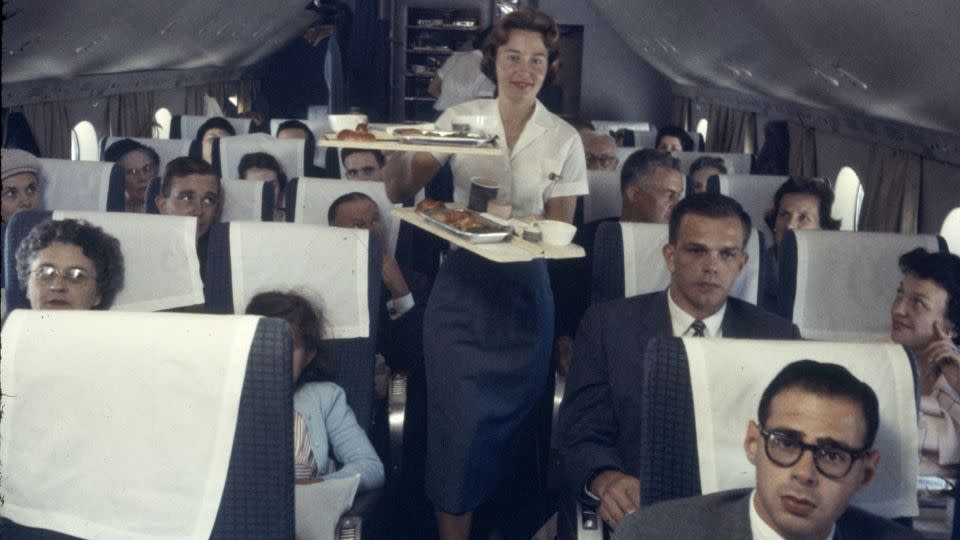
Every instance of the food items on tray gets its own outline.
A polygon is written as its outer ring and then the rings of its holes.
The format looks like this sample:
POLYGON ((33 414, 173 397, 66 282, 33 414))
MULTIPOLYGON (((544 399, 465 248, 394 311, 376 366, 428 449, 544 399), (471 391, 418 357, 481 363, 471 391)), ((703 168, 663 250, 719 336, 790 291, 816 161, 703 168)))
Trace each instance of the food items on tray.
POLYGON ((372 142, 376 141, 376 137, 371 133, 369 131, 366 124, 358 124, 355 130, 345 129, 337 133, 337 140, 348 141, 355 141, 372 142))
POLYGON ((483 217, 479 213, 466 209, 451 209, 446 207, 445 203, 429 199, 425 199, 418 204, 416 208, 417 212, 426 216, 431 220, 445 225, 464 233, 475 234, 497 233, 508 232, 509 229, 483 217))
POLYGON ((396 129, 393 132, 394 135, 403 136, 416 136, 425 134, 422 130, 416 128, 402 128, 396 129))
POLYGON ((446 208, 446 206, 444 202, 439 201, 427 198, 422 201, 416 205, 416 212, 424 212, 434 210, 442 210, 446 208))

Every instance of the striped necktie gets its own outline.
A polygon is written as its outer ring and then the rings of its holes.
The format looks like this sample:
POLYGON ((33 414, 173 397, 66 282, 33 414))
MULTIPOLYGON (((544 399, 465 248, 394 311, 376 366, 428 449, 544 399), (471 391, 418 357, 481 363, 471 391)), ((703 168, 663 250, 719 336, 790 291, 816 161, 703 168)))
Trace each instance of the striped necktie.
POLYGON ((696 320, 690 325, 693 330, 693 337, 705 337, 705 333, 706 327, 705 323, 701 320, 696 320))

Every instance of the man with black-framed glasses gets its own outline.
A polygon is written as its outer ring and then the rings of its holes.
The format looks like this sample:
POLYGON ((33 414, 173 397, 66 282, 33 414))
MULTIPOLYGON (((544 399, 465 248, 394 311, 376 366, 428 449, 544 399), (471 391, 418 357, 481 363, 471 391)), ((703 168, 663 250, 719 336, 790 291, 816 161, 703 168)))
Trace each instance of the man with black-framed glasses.
POLYGON ((747 459, 756 467, 756 487, 664 502, 624 517, 613 539, 700 538, 814 539, 818 540, 920 538, 914 531, 849 505, 854 495, 864 489, 875 476, 880 455, 873 447, 879 424, 878 400, 873 390, 841 366, 801 359, 785 367, 768 386, 761 397, 757 421, 749 421, 744 444, 747 459))

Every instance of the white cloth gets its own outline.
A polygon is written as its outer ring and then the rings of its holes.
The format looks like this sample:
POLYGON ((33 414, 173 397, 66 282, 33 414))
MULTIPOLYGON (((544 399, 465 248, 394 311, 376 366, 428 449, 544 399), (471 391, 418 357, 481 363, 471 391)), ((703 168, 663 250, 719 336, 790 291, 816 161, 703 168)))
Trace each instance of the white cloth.
MULTIPOLYGON (((744 153, 697 152, 674 152, 671 154, 680 161, 681 172, 686 175, 689 170, 691 164, 696 160, 702 157, 717 157, 723 159, 729 174, 736 175, 749 175, 751 166, 752 155, 744 153)), ((772 197, 770 201, 772 204, 772 197)))
POLYGON ((110 145, 120 140, 128 138, 143 145, 154 149, 157 153, 160 161, 159 162, 156 176, 162 176, 167 163, 178 157, 184 157, 189 155, 189 150, 191 145, 192 139, 160 139, 140 138, 109 136, 104 143, 103 149, 109 148, 110 145))
POLYGON ((295 535, 295 540, 333 540, 336 536, 336 529, 341 515, 350 508, 359 485, 360 474, 346 478, 329 480, 316 483, 295 485, 295 514, 296 518, 295 535))
POLYGON ((0 427, 0 459, 4 467, 4 517, 26 526, 40 527, 82 538, 208 538, 215 522, 226 480, 249 351, 258 321, 258 317, 156 313, 122 314, 114 312, 15 310, 2 330, 3 358, 0 368, 4 394, 4 417, 0 427))
MULTIPOLYGON (((181 139, 196 139, 197 133, 202 124, 214 116, 180 115, 181 139)), ((233 126, 237 135, 247 134, 249 132, 251 120, 248 118, 224 118, 233 126)))
MULTIPOLYGON (((806 339, 837 341, 883 341, 889 339, 890 325, 890 306, 902 276, 898 263, 899 256, 917 247, 924 247, 929 251, 940 251, 936 235, 922 235, 860 232, 796 230, 797 248, 796 292, 792 319, 806 339)), ((783 283, 784 276, 782 271, 780 278, 783 283)))
MULTIPOLYGON (((696 319, 678 306, 673 299, 668 288, 667 293, 668 305, 673 331, 674 337, 693 337, 694 330, 690 327, 696 319)), ((719 310, 701 321, 705 324, 705 329, 704 336, 696 336, 699 337, 722 337, 722 329, 721 327, 726 308, 726 302, 719 310)))
POLYGON ((106 212, 55 211, 52 216, 54 220, 70 219, 82 219, 100 227, 119 241, 124 258, 124 286, 115 299, 110 310, 137 311, 157 311, 201 304, 205 302, 200 272, 200 265, 196 250, 196 218, 192 217, 106 212))
POLYGON ((115 164, 107 162, 81 161, 39 158, 42 168, 40 178, 41 208, 47 210, 67 210, 106 211, 111 173, 115 164))
POLYGON ((502 154, 497 156, 462 154, 435 154, 436 159, 442 164, 450 160, 454 181, 454 201, 467 203, 472 177, 483 177, 496 180, 500 185, 499 196, 511 198, 513 218, 544 214, 545 201, 551 198, 588 194, 585 155, 580 136, 568 123, 551 113, 538 100, 534 113, 528 121, 511 154, 507 153, 506 139, 496 99, 480 99, 446 109, 437 121, 438 129, 450 130, 453 119, 458 116, 475 116, 482 120, 481 131, 498 136, 502 154))
POLYGON ((436 72, 442 81, 441 94, 434 105, 435 110, 442 111, 455 105, 479 98, 489 98, 494 97, 495 85, 481 70, 482 52, 478 50, 454 53, 436 72))
POLYGON ((392 214, 391 210, 403 205, 390 203, 386 193, 384 183, 371 181, 309 178, 305 177, 298 180, 295 207, 295 223, 329 225, 327 217, 330 206, 340 196, 353 192, 364 193, 376 202, 380 212, 382 226, 387 244, 384 248, 386 253, 395 254, 400 224, 400 219, 392 214))
MULTIPOLYGON (((264 200, 263 193, 263 182, 254 180, 221 179, 221 186, 223 197, 222 213, 220 221, 225 222, 245 220, 252 221, 262 221, 264 200)), ((280 201, 275 200, 274 207, 278 206, 280 201)), ((274 208, 270 208, 271 216, 274 208)))
MULTIPOLYGON (((668 224, 620 223, 623 241, 624 288, 626 297, 662 290, 669 285, 671 277, 662 253, 663 246, 668 243, 668 224)), ((758 236, 755 230, 750 235, 745 251, 748 256, 747 262, 731 288, 729 295, 756 305, 759 286, 760 250, 758 236)))
POLYGON ((604 171, 594 170, 588 172, 589 194, 583 198, 583 222, 587 223, 611 217, 620 217, 622 210, 622 195, 620 185, 620 171, 604 171))
POLYGON ((756 411, 762 392, 777 373, 788 364, 800 358, 808 358, 842 365, 873 389, 879 400, 880 426, 874 448, 880 452, 882 470, 868 487, 854 498, 854 505, 885 517, 914 516, 918 514, 916 486, 919 464, 913 376, 906 352, 901 346, 892 344, 743 340, 685 338, 683 342, 687 353, 694 407, 702 493, 706 494, 729 489, 752 487, 755 483, 755 469, 745 457, 743 440, 749 420, 757 420, 756 411))
POLYGON ((265 152, 276 158, 286 174, 288 178, 303 176, 305 150, 303 141, 298 139, 278 139, 263 133, 240 135, 218 139, 220 154, 220 169, 223 177, 232 178, 240 176, 238 167, 243 156, 249 153, 260 152, 265 152))
POLYGON ((729 174, 727 175, 719 175, 719 188, 721 193, 737 200, 751 218, 753 225, 764 233, 764 248, 768 248, 774 244, 774 233, 770 230, 765 221, 765 213, 772 208, 776 190, 787 180, 787 176, 774 176, 739 174, 729 174))
POLYGON ((370 336, 370 316, 368 306, 368 231, 360 229, 346 229, 285 223, 234 222, 230 224, 230 256, 234 312, 242 313, 252 297, 258 293, 273 290, 296 290, 322 308, 328 323, 329 338, 336 339, 370 336))

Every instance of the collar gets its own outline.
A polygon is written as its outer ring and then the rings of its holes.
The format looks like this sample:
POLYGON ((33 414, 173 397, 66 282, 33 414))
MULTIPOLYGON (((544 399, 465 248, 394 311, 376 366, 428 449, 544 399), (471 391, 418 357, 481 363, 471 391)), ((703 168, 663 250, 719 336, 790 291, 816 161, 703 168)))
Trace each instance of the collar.
MULTIPOLYGON (((753 540, 783 540, 783 538, 769 525, 760 517, 756 509, 755 502, 755 497, 756 491, 754 488, 751 492, 749 500, 749 519, 753 540)), ((833 540, 836 529, 835 523, 825 540, 833 540)))
MULTIPOLYGON (((674 337, 691 337, 693 332, 690 326, 696 319, 679 307, 673 300, 670 293, 670 288, 668 287, 666 294, 673 332, 674 337)), ((725 302, 721 309, 703 320, 706 326, 705 337, 722 337, 722 330, 721 326, 727 305, 725 302)))

